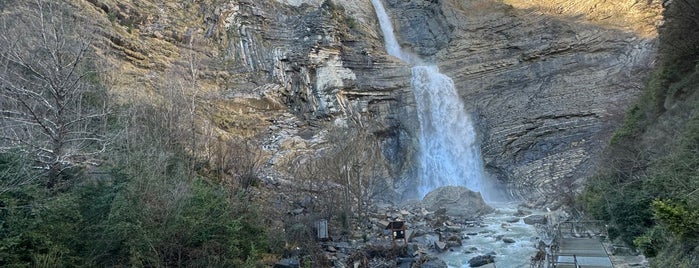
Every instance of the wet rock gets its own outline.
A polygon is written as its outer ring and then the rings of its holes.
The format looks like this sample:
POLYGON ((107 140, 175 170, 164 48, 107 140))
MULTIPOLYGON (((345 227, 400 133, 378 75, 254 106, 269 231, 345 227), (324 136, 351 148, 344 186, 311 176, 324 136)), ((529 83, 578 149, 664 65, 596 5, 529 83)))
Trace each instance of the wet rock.
POLYGON ((424 263, 419 267, 424 268, 446 268, 448 267, 445 261, 444 261, 440 259, 433 259, 424 263))
POLYGON ((506 237, 501 240, 505 243, 508 243, 509 244, 517 242, 515 240, 511 238, 506 237))
POLYGON ((448 248, 448 247, 447 243, 440 241, 435 241, 434 244, 435 249, 439 252, 445 252, 448 248))
POLYGON ((442 212, 451 217, 464 218, 474 218, 492 212, 494 209, 487 205, 483 200, 482 196, 478 192, 474 192, 462 186, 445 186, 428 193, 422 201, 422 205, 429 210, 442 212))
POLYGON ((449 225, 444 229, 448 232, 455 233, 459 233, 463 230, 462 229, 460 226, 450 225, 449 227, 449 225))
POLYGON ((516 213, 513 215, 519 217, 531 215, 532 213, 531 211, 520 209, 518 209, 516 213))
POLYGON ((491 255, 481 255, 471 258, 468 262, 471 268, 472 267, 479 267, 483 266, 487 264, 494 263, 494 261, 495 257, 491 255))
POLYGON ((462 246, 462 240, 460 237, 456 236, 452 236, 447 239, 447 243, 448 243, 450 247, 462 246))
POLYGON ((449 24, 447 19, 443 13, 439 1, 386 1, 389 9, 398 9, 401 15, 394 16, 396 22, 394 26, 400 43, 403 47, 407 48, 423 57, 428 57, 434 55, 441 49, 447 47, 451 38, 452 29, 449 24))
POLYGON ((531 215, 524 218, 523 219, 525 223, 530 225, 539 224, 545 224, 548 222, 546 216, 544 215, 531 215))
POLYGON ((511 223, 516 223, 520 221, 520 218, 509 218, 511 219, 507 219, 506 222, 511 223))

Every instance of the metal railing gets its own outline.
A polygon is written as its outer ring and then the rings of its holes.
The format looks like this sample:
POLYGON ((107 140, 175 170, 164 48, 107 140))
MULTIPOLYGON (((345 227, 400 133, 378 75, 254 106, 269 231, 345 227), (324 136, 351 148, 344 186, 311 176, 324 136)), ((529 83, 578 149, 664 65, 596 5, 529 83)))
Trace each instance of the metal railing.
POLYGON ((551 267, 558 267, 558 265, 572 265, 576 268, 580 268, 580 266, 577 260, 577 258, 575 254, 557 254, 555 259, 553 261, 553 266, 551 267), (558 257, 565 257, 567 256, 572 256, 573 260, 572 262, 570 261, 558 261, 558 257))
POLYGON ((552 268, 558 267, 560 265, 572 265, 577 268, 581 267, 577 260, 577 256, 573 254, 560 254, 559 252, 561 243, 563 238, 590 238, 594 237, 605 238, 607 237, 607 228, 603 221, 566 221, 558 223, 552 242, 547 251, 547 267, 552 268), (559 261, 559 257, 565 257, 567 256, 572 256, 573 261, 559 261))
POLYGON ((557 236, 558 238, 567 237, 587 238, 596 237, 607 238, 607 229, 605 224, 601 221, 566 221, 558 224, 557 236))

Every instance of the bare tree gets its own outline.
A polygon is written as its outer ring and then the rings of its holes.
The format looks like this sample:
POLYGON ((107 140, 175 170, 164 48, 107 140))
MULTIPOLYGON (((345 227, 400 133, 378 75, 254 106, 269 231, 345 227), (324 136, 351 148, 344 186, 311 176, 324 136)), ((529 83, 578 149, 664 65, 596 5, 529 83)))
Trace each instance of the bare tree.
POLYGON ((241 139, 228 139, 220 138, 215 141, 211 141, 215 144, 213 155, 208 160, 215 174, 223 181, 238 189, 246 190, 250 187, 256 185, 259 181, 259 173, 264 160, 262 150, 255 144, 250 141, 241 139), (234 179, 234 181, 229 181, 228 178, 234 179))
POLYGON ((0 151, 17 150, 27 154, 36 162, 35 167, 47 170, 47 188, 53 188, 66 168, 76 165, 95 163, 97 155, 104 151, 108 143, 104 133, 107 110, 106 90, 101 86, 96 68, 97 61, 92 48, 90 39, 93 34, 73 13, 70 6, 63 1, 51 1, 37 0, 32 2, 20 1, 15 5, 4 10, 0 22, 0 151))
POLYGON ((359 124, 355 124, 353 128, 337 128, 330 131, 328 142, 334 145, 318 162, 319 175, 342 186, 339 205, 346 217, 344 224, 349 224, 349 216, 353 216, 361 221, 366 217, 368 206, 377 195, 385 192, 386 188, 383 182, 386 178, 385 171, 385 160, 381 157, 379 140, 359 124))

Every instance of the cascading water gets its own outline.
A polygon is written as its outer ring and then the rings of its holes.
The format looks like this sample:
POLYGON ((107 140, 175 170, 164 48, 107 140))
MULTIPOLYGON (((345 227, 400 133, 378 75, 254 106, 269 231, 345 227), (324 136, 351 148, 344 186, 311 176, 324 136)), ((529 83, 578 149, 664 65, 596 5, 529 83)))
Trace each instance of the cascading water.
POLYGON ((420 127, 420 183, 419 193, 421 197, 437 187, 449 185, 460 185, 481 193, 484 199, 497 210, 484 218, 482 223, 470 231, 477 234, 463 241, 466 251, 456 250, 443 253, 438 256, 447 263, 448 267, 469 267, 468 259, 485 254, 495 254, 497 267, 511 268, 529 266, 529 259, 535 252, 535 246, 538 240, 535 228, 520 221, 512 222, 512 215, 518 211, 516 206, 509 202, 493 203, 505 200, 494 185, 485 180, 480 152, 476 139, 476 135, 472 122, 463 105, 450 78, 440 73, 436 66, 426 65, 417 57, 403 51, 396 40, 390 20, 380 0, 372 0, 383 32, 388 53, 412 65, 412 85, 417 104, 420 127), (501 239, 504 233, 516 242, 504 243, 501 239))
POLYGON ((412 86, 418 107, 418 118, 420 123, 419 190, 420 197, 424 197, 428 193, 438 187, 450 185, 464 186, 474 191, 480 192, 487 201, 491 196, 490 191, 485 191, 482 161, 476 139, 476 135, 472 122, 463 105, 457 93, 452 79, 441 73, 435 65, 424 65, 419 58, 402 50, 395 36, 391 22, 380 0, 372 0, 384 36, 387 53, 415 66, 412 69, 412 86))

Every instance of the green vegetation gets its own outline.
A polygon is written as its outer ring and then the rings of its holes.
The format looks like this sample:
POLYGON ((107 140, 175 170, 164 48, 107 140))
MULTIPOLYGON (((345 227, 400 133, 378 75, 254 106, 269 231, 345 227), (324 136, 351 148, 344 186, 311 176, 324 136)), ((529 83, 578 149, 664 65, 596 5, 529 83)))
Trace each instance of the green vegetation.
POLYGON ((589 215, 608 222, 610 238, 620 240, 641 250, 648 257, 653 257, 650 264, 654 267, 699 267, 699 57, 699 23, 695 10, 699 10, 699 1, 672 1, 663 12, 667 22, 660 28, 658 67, 649 81, 642 96, 628 113, 624 124, 615 134, 607 151, 605 164, 596 176, 590 179, 580 200, 589 215))
POLYGON ((158 104, 142 100, 116 106, 105 91, 110 86, 105 84, 88 32, 76 32, 82 29, 79 19, 70 17, 70 7, 63 2, 38 1, 19 5, 4 17, 0 29, 0 92, 0 267, 259 267, 262 254, 269 250, 267 235, 247 190, 255 185, 258 156, 244 145, 231 142, 217 147, 227 149, 215 155, 200 156, 194 154, 198 142, 211 141, 199 136, 190 99, 179 86, 193 81, 163 85, 171 89, 158 104), (46 28, 36 28, 39 15, 44 16, 46 28), (38 35, 50 40, 39 43, 38 35))
MULTIPOLYGON (((200 177, 188 178, 184 169, 172 168, 186 164, 174 156, 150 159, 142 158, 144 165, 137 167, 114 166, 110 171, 100 176, 76 172, 70 176, 74 184, 64 192, 56 194, 33 182, 14 187, 0 194, 0 266, 7 267, 43 266, 48 267, 103 266, 172 266, 231 267, 254 266, 261 253, 267 251, 265 231, 260 227, 255 211, 241 192, 232 192, 218 184, 200 177)), ((3 154, 0 163, 0 171, 3 183, 19 176, 33 177, 37 174, 16 172, 17 167, 26 165, 11 154, 3 154)))

